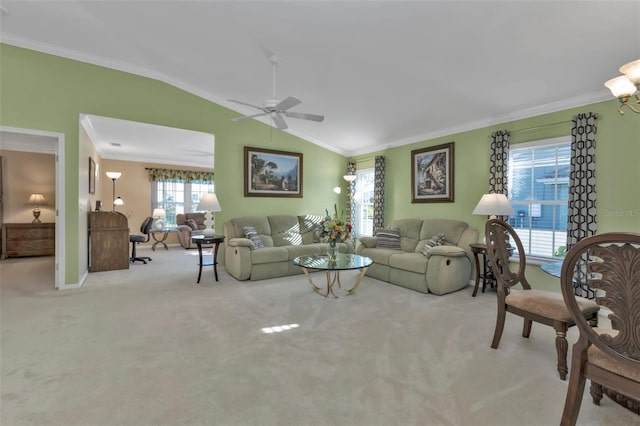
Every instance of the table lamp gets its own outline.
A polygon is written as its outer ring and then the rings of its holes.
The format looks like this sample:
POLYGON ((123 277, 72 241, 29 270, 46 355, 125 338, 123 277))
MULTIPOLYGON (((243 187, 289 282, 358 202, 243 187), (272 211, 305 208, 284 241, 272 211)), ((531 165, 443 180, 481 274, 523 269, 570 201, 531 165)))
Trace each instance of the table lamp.
POLYGON ((154 228, 157 229, 163 229, 165 225, 166 212, 165 209, 161 208, 155 208, 153 211, 152 216, 154 219, 154 228))
POLYGON ((211 193, 205 193, 200 199, 197 209, 199 211, 205 211, 205 228, 203 231, 203 235, 210 237, 215 235, 214 224, 214 219, 213 212, 221 211, 221 207, 216 195, 217 194, 211 193))
POLYGON ((487 215, 490 219, 494 219, 500 216, 509 216, 515 214, 515 212, 505 194, 491 193, 489 194, 484 194, 471 214, 478 215, 487 215))
POLYGON ((27 203, 29 205, 34 205, 35 207, 33 211, 34 221, 33 219, 32 223, 41 223, 40 216, 40 212, 39 205, 43 204, 45 201, 43 194, 38 193, 34 193, 30 195, 30 196, 27 203))

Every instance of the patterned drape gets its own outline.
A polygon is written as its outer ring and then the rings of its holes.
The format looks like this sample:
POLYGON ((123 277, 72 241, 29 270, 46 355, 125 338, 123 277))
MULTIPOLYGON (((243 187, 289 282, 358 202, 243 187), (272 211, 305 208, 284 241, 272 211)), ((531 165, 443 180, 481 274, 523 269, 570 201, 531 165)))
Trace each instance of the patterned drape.
POLYGON ((179 170, 166 169, 150 168, 146 168, 149 174, 149 181, 170 180, 179 180, 185 183, 189 183, 193 181, 208 183, 213 183, 214 179, 214 172, 179 170))
POLYGON ((374 175, 374 214, 373 227, 375 233, 375 229, 384 227, 384 195, 385 173, 385 161, 384 156, 375 156, 374 175))
POLYGON ((568 218, 567 229, 567 251, 580 240, 596 233, 596 193, 595 170, 596 128, 597 114, 587 113, 578 115, 572 119, 571 142, 571 164, 569 182, 568 218))
MULTIPOLYGON (((354 204, 355 186, 356 184, 354 180, 353 182, 347 182, 346 201, 346 215, 347 221, 351 223, 351 224, 355 223, 355 213, 354 204)), ((356 166, 354 162, 347 162, 347 175, 356 175, 356 166)), ((353 236, 356 237, 356 235, 353 236)))
POLYGON ((489 188, 488 193, 500 193, 508 196, 508 189, 507 185, 508 177, 509 138, 510 134, 507 130, 500 130, 495 132, 491 135, 490 162, 489 188))

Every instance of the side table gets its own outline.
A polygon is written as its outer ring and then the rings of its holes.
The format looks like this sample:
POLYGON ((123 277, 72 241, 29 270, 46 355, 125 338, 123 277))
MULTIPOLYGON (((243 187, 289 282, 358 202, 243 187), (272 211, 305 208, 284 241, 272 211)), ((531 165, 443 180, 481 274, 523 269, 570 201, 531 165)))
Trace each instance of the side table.
POLYGON ((199 270, 198 274, 197 283, 200 283, 201 275, 203 266, 213 266, 214 268, 215 280, 218 281, 217 263, 217 256, 220 244, 224 242, 225 236, 217 236, 215 235, 210 237, 202 235, 196 235, 191 238, 192 242, 196 244, 198 249, 199 259, 199 270), (208 260, 204 261, 203 259, 202 244, 213 244, 213 253, 212 260, 208 260))
POLYGON ((165 242, 170 232, 174 232, 176 228, 165 228, 163 229, 151 229, 150 232, 153 239, 155 241, 152 246, 152 250, 155 251, 158 244, 162 244, 167 251, 168 247, 165 242))
POLYGON ((480 277, 483 282, 482 289, 483 294, 488 283, 493 287, 495 279, 491 270, 487 262, 487 258, 486 245, 483 243, 471 243, 469 246, 473 254, 475 262, 475 284, 472 297, 476 297, 479 287, 480 277), (482 255, 483 261, 483 266, 481 271, 479 256, 482 255))

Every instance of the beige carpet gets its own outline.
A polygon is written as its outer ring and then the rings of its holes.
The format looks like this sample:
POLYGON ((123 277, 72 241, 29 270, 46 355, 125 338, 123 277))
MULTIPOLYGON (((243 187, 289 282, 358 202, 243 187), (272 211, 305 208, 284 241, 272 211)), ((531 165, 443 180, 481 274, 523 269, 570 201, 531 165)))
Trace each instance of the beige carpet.
MULTIPOLYGON (((420 425, 558 425, 567 385, 557 377, 553 329, 535 325, 530 339, 520 338, 521 321, 509 316, 499 351, 490 349, 495 313, 495 294, 489 292, 472 299, 470 288, 445 296, 424 295, 366 277, 356 295, 333 300, 313 293, 303 275, 257 282, 238 282, 221 270, 219 284, 214 282, 211 267, 204 270, 202 285, 195 285, 197 257, 194 252, 173 247, 168 251, 141 250, 155 259, 147 265, 136 264, 128 270, 92 273, 82 289, 61 291, 53 290, 53 258, 10 259, 0 262, 1 294, 1 425, 420 425), (262 328, 298 324, 290 329, 265 335, 262 328)), ((606 398, 598 408, 585 396, 579 425, 637 425, 640 418, 606 398)), ((342 275, 346 284, 354 279, 353 273, 342 275)), ((324 275, 314 273, 315 281, 322 282, 324 275)), ((577 336, 574 329, 569 336, 571 345, 577 336)))

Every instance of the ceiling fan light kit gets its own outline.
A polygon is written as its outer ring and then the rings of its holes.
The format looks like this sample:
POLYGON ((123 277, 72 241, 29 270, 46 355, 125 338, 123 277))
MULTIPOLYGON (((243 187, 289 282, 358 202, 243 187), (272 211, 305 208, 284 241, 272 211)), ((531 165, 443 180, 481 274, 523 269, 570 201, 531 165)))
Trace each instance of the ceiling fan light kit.
POLYGON ((621 104, 617 111, 622 115, 624 115, 623 107, 627 107, 632 111, 636 113, 640 113, 640 59, 623 65, 619 70, 624 75, 608 80, 604 85, 609 88, 613 95, 618 98, 621 104), (634 100, 631 99, 634 95, 634 100))
POLYGON ((270 60, 272 65, 273 75, 273 85, 272 98, 265 101, 262 106, 255 105, 241 101, 232 99, 228 99, 228 101, 251 107, 263 111, 259 113, 233 118, 232 121, 238 121, 265 116, 269 116, 272 120, 278 129, 283 130, 289 128, 282 115, 286 117, 321 122, 324 120, 324 116, 320 115, 287 111, 303 102, 298 99, 290 96, 283 100, 279 100, 276 95, 276 72, 279 59, 276 55, 271 55, 270 60))

